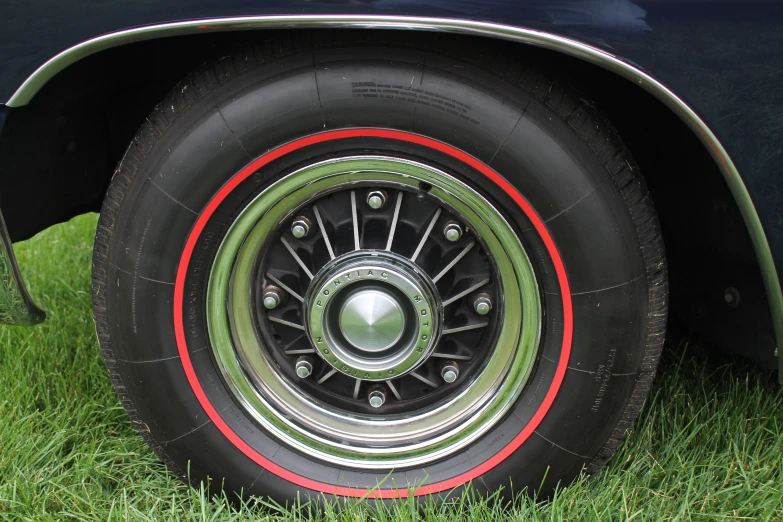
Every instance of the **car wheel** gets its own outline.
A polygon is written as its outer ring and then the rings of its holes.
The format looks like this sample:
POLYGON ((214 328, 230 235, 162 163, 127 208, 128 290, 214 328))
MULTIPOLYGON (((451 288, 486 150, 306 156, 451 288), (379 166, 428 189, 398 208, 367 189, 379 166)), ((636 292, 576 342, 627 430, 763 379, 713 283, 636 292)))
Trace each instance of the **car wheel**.
POLYGON ((94 253, 94 309, 102 351, 120 399, 146 440, 174 472, 246 495, 267 495, 281 502, 316 495, 387 498, 412 495, 457 495, 469 484, 478 491, 547 491, 603 464, 620 444, 648 393, 664 337, 667 303, 666 268, 658 220, 640 173, 608 121, 569 87, 515 61, 500 69, 434 49, 363 40, 318 41, 292 39, 255 45, 194 71, 150 114, 115 172, 102 209, 94 253))

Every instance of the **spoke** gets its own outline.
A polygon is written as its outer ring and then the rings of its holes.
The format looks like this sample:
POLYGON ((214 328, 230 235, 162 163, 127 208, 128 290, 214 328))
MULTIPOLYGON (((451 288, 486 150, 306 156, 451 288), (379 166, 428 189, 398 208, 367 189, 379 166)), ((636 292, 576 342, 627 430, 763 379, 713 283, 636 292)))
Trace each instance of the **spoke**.
POLYGON ((443 302, 442 305, 444 307, 459 299, 472 292, 476 290, 489 282, 489 279, 484 279, 484 280, 452 297, 443 302))
POLYGON ((358 225, 357 208, 356 202, 355 191, 351 191, 351 197, 352 215, 354 234, 354 240, 355 250, 360 250, 359 233, 358 225))
POLYGON ((332 369, 326 374, 317 381, 317 384, 321 384, 334 375, 337 371, 336 369, 332 369))
POLYGON ((448 354, 442 353, 433 353, 432 352, 431 357, 458 360, 471 360, 472 358, 471 356, 455 355, 448 354))
POLYGON ((387 384, 390 389, 397 400, 402 400, 401 396, 396 388, 391 381, 386 381, 387 384))
POLYGON ((305 272, 309 278, 309 279, 313 280, 313 275, 293 249, 289 244, 285 238, 286 237, 281 237, 281 241, 285 247, 299 265, 305 272))
POLYGON ((283 351, 287 353, 294 345, 299 344, 302 339, 305 338, 305 334, 300 334, 290 342, 284 347, 283 346, 283 351))
POLYGON ((303 298, 295 292, 289 287, 285 285, 282 281, 271 274, 267 271, 266 277, 271 280, 288 293, 295 298, 301 302, 304 302, 303 298))
POLYGON ((470 251, 476 242, 472 241, 436 276, 432 279, 433 283, 436 283, 452 268, 470 251))
POLYGON ((416 259, 424 245, 436 222, 441 213, 441 209, 438 208, 430 222, 424 234, 411 259, 414 263, 416 259))
POLYGON ((328 237, 321 217, 317 207, 313 204, 313 210, 321 232, 331 259, 336 259, 331 245, 328 237))
POLYGON ((385 250, 390 252, 395 233, 397 225, 403 194, 402 191, 398 192, 396 205, 391 226, 391 228, 387 243, 385 250))
POLYGON ((295 355, 311 353, 315 353, 317 351, 313 348, 309 348, 307 349, 300 349, 285 351, 285 355, 295 355))
POLYGON ((484 323, 480 323, 454 328, 448 329, 444 329, 441 334, 444 335, 461 332, 476 329, 482 328, 486 327, 489 323, 485 321, 484 323))
POLYGON ((362 382, 359 378, 358 380, 357 378, 353 393, 353 399, 357 399, 359 394, 361 383, 362 382))
POLYGON ((434 388, 438 388, 438 384, 431 381, 425 377, 415 372, 411 372, 409 375, 429 385, 434 388))
POLYGON ((305 327, 301 325, 291 322, 272 316, 268 316, 268 320, 276 323, 284 325, 304 331, 305 327))

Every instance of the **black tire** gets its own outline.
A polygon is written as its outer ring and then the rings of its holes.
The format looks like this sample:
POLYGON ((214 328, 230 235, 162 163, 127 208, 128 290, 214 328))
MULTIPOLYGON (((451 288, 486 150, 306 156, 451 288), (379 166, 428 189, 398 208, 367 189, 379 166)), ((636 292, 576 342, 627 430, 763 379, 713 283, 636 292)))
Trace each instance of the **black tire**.
POLYGON ((322 493, 352 496, 383 481, 390 473, 342 469, 288 448, 258 426, 233 399, 212 359, 202 312, 206 282, 202 274, 233 216, 274 177, 307 158, 360 149, 385 150, 436 163, 466 180, 501 207, 521 236, 538 275, 544 309, 543 335, 535 368, 512 412, 470 447, 421 469, 396 470, 382 487, 425 484, 421 491, 457 496, 470 478, 474 489, 488 493, 500 488, 547 492, 559 483, 567 484, 584 469, 594 473, 608 460, 632 425, 650 389, 664 337, 667 308, 666 266, 659 224, 640 172, 609 122, 569 86, 486 48, 456 59, 430 43, 401 45, 343 34, 339 42, 323 34, 259 43, 194 71, 167 96, 142 126, 115 172, 101 212, 93 259, 94 313, 103 356, 121 402, 147 442, 176 475, 198 481, 207 478, 229 490, 286 501, 322 493), (508 195, 447 154, 416 144, 369 136, 304 146, 244 181, 221 204, 197 235, 181 313, 190 362, 186 372, 175 333, 175 284, 185 243, 213 196, 253 160, 282 145, 323 132, 350 128, 396 129, 437 140, 476 158, 508 180, 530 202, 550 237, 545 239, 508 195), (426 105, 398 89, 385 99, 363 89, 415 84, 428 93, 426 105), (562 256, 570 296, 562 296, 563 285, 548 240, 562 256), (499 457, 512 440, 523 440, 513 452, 499 457), (193 379, 203 388, 194 393, 193 379))

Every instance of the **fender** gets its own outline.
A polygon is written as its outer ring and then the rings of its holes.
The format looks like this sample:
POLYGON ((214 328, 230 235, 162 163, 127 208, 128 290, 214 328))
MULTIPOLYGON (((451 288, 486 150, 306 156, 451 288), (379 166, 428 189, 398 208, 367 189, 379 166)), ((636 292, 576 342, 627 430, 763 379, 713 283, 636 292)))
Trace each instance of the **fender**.
MULTIPOLYGON (((557 51, 597 65, 633 82, 650 93, 672 110, 694 132, 709 151, 726 181, 740 210, 754 245, 756 255, 764 280, 778 347, 783 344, 783 295, 772 251, 761 220, 748 190, 734 162, 713 131, 688 103, 675 94, 671 89, 636 65, 614 54, 574 39, 543 31, 488 22, 449 18, 375 15, 340 15, 251 16, 199 19, 149 25, 116 31, 90 39, 64 50, 41 65, 17 88, 5 105, 12 107, 18 107, 26 104, 56 74, 81 59, 99 51, 133 42, 177 35, 192 34, 207 31, 228 31, 291 28, 365 28, 434 31, 476 35, 513 41, 557 51)), ((10 249, 11 266, 16 266, 10 249)), ((16 280, 24 289, 20 276, 16 280)), ((781 377, 783 380, 783 362, 781 362, 781 377)))

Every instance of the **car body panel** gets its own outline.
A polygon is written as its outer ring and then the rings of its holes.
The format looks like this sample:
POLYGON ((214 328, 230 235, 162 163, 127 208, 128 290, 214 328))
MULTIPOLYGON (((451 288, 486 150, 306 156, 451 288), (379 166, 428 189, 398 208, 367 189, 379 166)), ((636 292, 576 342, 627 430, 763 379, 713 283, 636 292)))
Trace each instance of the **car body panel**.
MULTIPOLYGON (((11 240, 1 211, 0 214, 0 324, 23 326, 31 326, 45 321, 46 314, 32 300, 27 290, 15 257, 11 240)), ((0 136, 4 126, 9 109, 0 105, 0 136)))
POLYGON ((510 39, 555 48, 614 70, 639 84, 667 103, 707 145, 728 183, 747 223, 766 282, 778 344, 783 340, 783 302, 779 281, 783 263, 783 206, 780 195, 783 188, 780 171, 783 166, 783 93, 780 78, 783 37, 780 30, 783 12, 782 0, 755 1, 719 0, 712 1, 546 0, 492 0, 488 1, 434 0, 285 1, 205 0, 190 2, 175 0, 163 2, 118 0, 97 4, 82 0, 63 2, 40 0, 32 10, 27 2, 1 2, 5 17, 0 52, 0 98, 12 106, 23 105, 59 68, 94 51, 119 34, 153 37, 182 33, 168 30, 190 20, 189 31, 328 26, 330 17, 336 27, 388 27, 427 30, 447 30, 510 39), (309 19, 308 24, 296 24, 291 14, 309 19))

